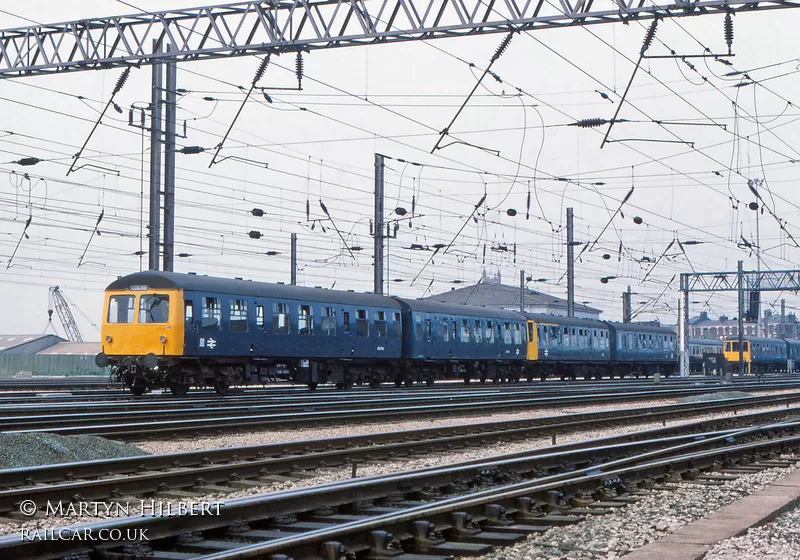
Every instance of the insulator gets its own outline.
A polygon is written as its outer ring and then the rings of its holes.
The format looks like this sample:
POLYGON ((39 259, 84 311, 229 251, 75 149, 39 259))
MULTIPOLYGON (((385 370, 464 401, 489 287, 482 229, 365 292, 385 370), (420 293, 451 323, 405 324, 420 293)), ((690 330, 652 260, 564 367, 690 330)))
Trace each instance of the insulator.
POLYGON ((38 158, 34 157, 26 157, 14 162, 12 162, 22 166, 30 166, 35 165, 41 162, 42 160, 38 158))
POLYGON ((301 51, 298 51, 296 56, 295 67, 296 75, 298 83, 298 88, 301 89, 302 85, 302 81, 304 70, 304 63, 301 51))
POLYGON ((725 41, 727 45, 729 55, 731 52, 731 48, 733 43, 734 35, 733 23, 731 13, 730 11, 726 13, 724 24, 724 33, 725 41))
POLYGON ((125 84, 129 76, 130 72, 130 67, 126 67, 122 74, 119 78, 112 93, 113 96, 120 91, 125 84))
POLYGON ((266 57, 262 60, 252 82, 254 86, 262 77, 265 71, 270 60, 270 54, 268 53, 266 57))
POLYGON ((262 233, 259 231, 255 230, 251 230, 248 234, 250 238, 255 239, 259 239, 262 237, 262 233))
POLYGON ((583 128, 590 128, 602 126, 609 123, 608 119, 598 118, 589 118, 585 119, 582 119, 574 123, 571 123, 570 126, 575 126, 583 128))
POLYGON ((509 33, 503 40, 497 49, 492 57, 491 62, 494 62, 501 57, 504 52, 507 48, 509 44, 512 37, 512 33, 509 33))
POLYGON ((643 45, 640 52, 643 55, 648 49, 651 45, 654 39, 656 32, 657 26, 659 21, 656 17, 652 22, 643 41, 643 45))

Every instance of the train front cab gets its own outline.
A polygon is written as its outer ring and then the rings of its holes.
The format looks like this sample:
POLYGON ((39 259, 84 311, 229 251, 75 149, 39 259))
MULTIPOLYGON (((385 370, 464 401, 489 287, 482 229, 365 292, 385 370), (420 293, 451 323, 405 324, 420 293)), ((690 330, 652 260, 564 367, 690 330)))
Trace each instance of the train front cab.
MULTIPOLYGON (((738 339, 725 339, 723 353, 726 364, 726 371, 731 368, 733 372, 738 372, 738 365, 740 358, 740 348, 738 339)), ((742 359, 745 365, 745 373, 750 373, 751 358, 750 345, 749 340, 745 339, 742 342, 742 359)))
MULTIPOLYGON (((152 376, 159 376, 158 369, 183 354, 184 346, 184 301, 182 289, 154 289, 147 285, 133 285, 124 289, 107 290, 105 296, 101 334, 101 353, 96 356, 96 363, 101 366, 110 365, 120 372, 120 379, 135 394, 141 394, 147 389, 139 372, 148 372, 152 376)), ((188 386, 171 388, 177 393, 185 392, 188 386)))

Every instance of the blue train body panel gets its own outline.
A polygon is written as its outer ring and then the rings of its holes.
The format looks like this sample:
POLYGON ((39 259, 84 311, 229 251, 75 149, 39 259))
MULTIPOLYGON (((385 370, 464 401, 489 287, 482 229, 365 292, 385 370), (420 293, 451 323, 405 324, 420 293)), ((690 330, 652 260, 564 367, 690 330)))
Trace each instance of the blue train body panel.
POLYGON ((677 351, 676 336, 673 330, 668 328, 633 324, 629 323, 606 322, 611 331, 611 340, 612 362, 626 362, 675 363, 677 359, 677 351))
POLYGON ((609 327, 602 322, 593 320, 569 318, 555 315, 526 313, 524 317, 535 322, 537 326, 538 354, 538 360, 544 362, 561 362, 565 363, 584 362, 601 362, 606 363, 610 360, 609 327))
POLYGON ((422 300, 398 299, 403 306, 403 321, 407 327, 403 355, 409 360, 443 361, 454 360, 466 361, 485 360, 510 361, 524 361, 526 357, 526 345, 525 320, 520 314, 503 310, 461 305, 452 305, 422 300))

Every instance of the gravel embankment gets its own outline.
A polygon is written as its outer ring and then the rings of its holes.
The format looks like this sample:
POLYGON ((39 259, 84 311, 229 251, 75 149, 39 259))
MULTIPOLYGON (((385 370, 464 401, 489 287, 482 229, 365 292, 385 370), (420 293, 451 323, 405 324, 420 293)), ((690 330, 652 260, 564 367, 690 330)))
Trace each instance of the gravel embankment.
MULTIPOLYGON (((310 439, 344 437, 382 432, 394 432, 399 431, 520 420, 577 413, 600 412, 674 404, 674 401, 651 400, 639 403, 623 405, 610 404, 580 407, 576 406, 559 409, 545 409, 439 419, 413 420, 400 420, 384 423, 372 423, 356 425, 331 426, 254 432, 167 440, 146 440, 130 443, 153 454, 161 454, 224 447, 230 447, 298 441, 310 439)), ((667 426, 705 418, 733 416, 733 412, 724 412, 719 414, 694 417, 684 421, 668 420, 667 426)), ((751 412, 779 408, 774 405, 764 407, 740 408, 737 413, 751 412)))
MULTIPOLYGON (((441 465, 449 465, 457 462, 552 446, 550 437, 512 443, 504 442, 481 447, 410 458, 396 458, 390 462, 359 465, 357 472, 358 476, 371 476, 441 465)), ((182 501, 206 502, 310 486, 351 478, 351 467, 322 469, 313 472, 314 476, 306 479, 271 484, 228 493, 213 494, 182 501)), ((576 441, 589 441, 604 437, 660 427, 662 422, 652 422, 609 428, 591 430, 558 436, 558 443, 566 443, 576 441)), ((0 535, 19 531, 22 527, 31 529, 94 521, 88 518, 62 517, 53 519, 37 519, 21 524, 0 524, 0 535)), ((701 417, 683 419, 667 424, 674 425, 715 417, 709 414, 701 417)), ((131 507, 131 514, 139 514, 138 509, 131 507)), ((319 438, 319 432, 314 432, 314 436, 319 438)), ((173 501, 164 499, 164 503, 173 501)), ((257 437, 261 434, 250 434, 257 437)))
MULTIPOLYGON (((798 467, 769 469, 758 473, 745 475, 718 486, 705 486, 682 483, 676 484, 677 490, 655 490, 638 502, 605 515, 591 516, 582 522, 571 526, 555 527, 543 534, 531 536, 525 541, 483 556, 480 560, 554 560, 558 559, 583 560, 612 560, 622 557, 628 552, 673 532, 677 529, 758 490, 793 471, 798 467)), ((750 556, 734 556, 713 557, 713 560, 741 560, 750 556)), ((794 559, 798 556, 775 556, 766 558, 794 559)), ((765 560, 764 556, 752 556, 753 560, 765 560)), ((710 555, 704 560, 712 560, 710 555)), ((795 532, 798 526, 795 521, 795 532)))
POLYGON ((800 507, 786 513, 765 525, 748 530, 744 535, 725 540, 719 543, 705 556, 703 560, 800 560, 800 507))

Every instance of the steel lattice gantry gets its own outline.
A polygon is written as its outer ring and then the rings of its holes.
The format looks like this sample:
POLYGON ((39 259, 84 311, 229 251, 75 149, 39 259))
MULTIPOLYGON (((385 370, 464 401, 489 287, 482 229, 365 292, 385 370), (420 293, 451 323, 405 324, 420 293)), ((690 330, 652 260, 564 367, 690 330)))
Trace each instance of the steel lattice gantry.
POLYGON ((674 1, 663 5, 645 4, 644 0, 572 0, 398 0, 272 0, 268 2, 238 2, 206 7, 91 19, 23 28, 0 30, 0 78, 149 64, 158 59, 196 60, 248 55, 270 51, 279 52, 473 35, 479 34, 621 22, 637 19, 667 18, 730 12, 734 13, 800 7, 800 0, 745 0, 674 1), (152 54, 153 39, 175 45, 175 51, 152 54))
POLYGON ((760 292, 789 291, 800 292, 800 270, 783 270, 749 271, 743 270, 743 261, 738 261, 738 271, 703 272, 682 273, 680 277, 680 291, 681 289, 679 328, 681 350, 680 355, 681 376, 688 376, 689 370, 688 340, 689 336, 689 293, 694 292, 738 292, 738 330, 740 354, 739 367, 740 374, 744 371, 742 359, 743 319, 745 292, 760 292))

